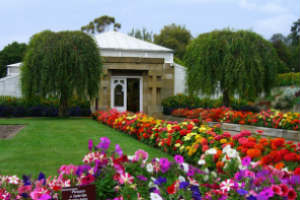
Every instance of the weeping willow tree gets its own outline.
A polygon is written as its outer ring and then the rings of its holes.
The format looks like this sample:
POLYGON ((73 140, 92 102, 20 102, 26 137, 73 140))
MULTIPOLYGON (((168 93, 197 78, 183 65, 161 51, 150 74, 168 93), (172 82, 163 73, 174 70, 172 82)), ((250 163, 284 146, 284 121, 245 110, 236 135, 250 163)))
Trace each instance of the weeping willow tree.
POLYGON ((96 96, 98 92, 100 77, 102 66, 99 48, 93 38, 86 34, 80 31, 67 31, 59 32, 43 31, 43 32, 33 35, 29 42, 28 49, 25 56, 21 74, 22 92, 25 98, 29 100, 39 97, 45 98, 50 97, 55 97, 59 99, 59 116, 66 116, 70 99, 75 96, 80 99, 90 99, 96 96))
POLYGON ((273 86, 280 61, 271 43, 264 39, 259 35, 250 31, 240 31, 223 30, 202 34, 192 41, 188 47, 185 56, 185 63, 187 67, 187 83, 190 94, 198 94, 199 92, 210 95, 215 93, 221 91, 223 95, 223 105, 230 106, 230 98, 237 94, 242 98, 250 100, 254 99, 264 91, 267 95, 273 86))

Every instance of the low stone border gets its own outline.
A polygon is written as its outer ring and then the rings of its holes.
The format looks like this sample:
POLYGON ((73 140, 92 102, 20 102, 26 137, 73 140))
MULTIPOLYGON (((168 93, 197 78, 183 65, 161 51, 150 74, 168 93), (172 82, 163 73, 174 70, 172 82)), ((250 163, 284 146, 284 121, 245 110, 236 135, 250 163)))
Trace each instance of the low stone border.
POLYGON ((257 132, 255 131, 260 130, 265 131, 261 134, 264 136, 275 137, 281 137, 287 139, 287 140, 300 141, 300 132, 298 131, 289 130, 281 129, 270 128, 253 126, 247 125, 234 124, 228 123, 208 122, 208 125, 211 126, 218 124, 221 124, 221 128, 226 131, 230 131, 239 132, 243 130, 248 130, 252 132, 257 132))

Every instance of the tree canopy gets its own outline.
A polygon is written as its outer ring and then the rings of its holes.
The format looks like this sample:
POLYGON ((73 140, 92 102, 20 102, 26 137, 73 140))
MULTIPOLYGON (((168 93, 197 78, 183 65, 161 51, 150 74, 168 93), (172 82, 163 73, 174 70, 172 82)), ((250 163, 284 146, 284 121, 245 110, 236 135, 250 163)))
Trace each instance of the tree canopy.
POLYGON ((175 52, 175 56, 179 58, 179 59, 183 59, 186 49, 186 47, 192 38, 191 32, 184 27, 186 26, 182 26, 178 25, 174 24, 164 26, 163 30, 162 28, 159 34, 155 34, 154 37, 154 43, 173 49, 175 52))
POLYGON ((105 15, 94 19, 93 21, 89 22, 90 23, 86 25, 81 27, 81 31, 85 31, 84 32, 93 34, 98 33, 104 32, 106 29, 112 25, 113 26, 113 30, 117 31, 118 30, 121 28, 121 24, 115 21, 115 18, 110 16, 105 15))
POLYGON ((8 45, 4 47, 2 51, 0 51, 0 78, 6 76, 7 69, 7 65, 15 63, 20 62, 22 61, 26 51, 27 45, 24 43, 12 42, 14 43, 8 44, 8 45))
POLYGON ((151 42, 153 42, 153 33, 146 30, 148 29, 145 28, 140 29, 142 30, 138 29, 134 29, 134 28, 127 34, 129 35, 139 39, 151 42))
POLYGON ((69 100, 75 96, 80 99, 90 99, 97 96, 99 86, 102 63, 101 62, 100 52, 96 43, 92 37, 80 31, 65 31, 59 32, 43 31, 43 32, 33 35, 30 40, 21 71, 22 92, 25 98, 30 99, 37 97, 41 97, 45 98, 50 97, 55 97, 59 99, 59 112, 60 116, 65 116, 67 111, 69 100))
POLYGON ((201 92, 207 94, 213 94, 219 90, 223 93, 223 104, 227 106, 230 104, 230 99, 234 94, 238 94, 242 98, 251 100, 263 92, 269 93, 274 83, 277 69, 280 61, 271 43, 252 31, 243 31, 219 30, 208 33, 202 34, 192 41, 187 50, 184 61, 187 67, 187 81, 189 92, 193 94, 201 92))

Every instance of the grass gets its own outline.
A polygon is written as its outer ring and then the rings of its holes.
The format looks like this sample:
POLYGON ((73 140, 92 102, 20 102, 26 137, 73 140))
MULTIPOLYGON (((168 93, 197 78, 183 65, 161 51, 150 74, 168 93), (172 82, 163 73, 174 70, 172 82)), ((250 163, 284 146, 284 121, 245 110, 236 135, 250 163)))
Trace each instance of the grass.
POLYGON ((36 177, 39 172, 44 172, 47 176, 52 175, 56 175, 57 169, 63 164, 82 164, 82 158, 88 151, 88 140, 93 138, 94 144, 98 144, 100 137, 108 137, 111 141, 111 150, 116 144, 120 144, 124 152, 131 155, 138 149, 143 149, 149 153, 149 158, 160 157, 166 157, 172 160, 171 156, 159 150, 146 145, 127 135, 88 118, 71 118, 67 119, 47 118, 14 118, 10 119, 0 119, 0 124, 26 124, 26 127, 19 132, 16 136, 10 139, 0 139, 0 175, 12 175, 16 174, 20 176, 24 174, 36 177))

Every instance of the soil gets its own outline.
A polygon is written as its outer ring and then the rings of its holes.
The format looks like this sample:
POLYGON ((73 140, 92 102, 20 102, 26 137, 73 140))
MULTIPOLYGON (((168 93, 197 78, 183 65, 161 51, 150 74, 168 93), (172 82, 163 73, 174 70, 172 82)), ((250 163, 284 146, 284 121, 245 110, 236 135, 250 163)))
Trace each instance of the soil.
POLYGON ((0 125, 0 139, 6 139, 14 137, 17 133, 25 127, 24 125, 0 125))

